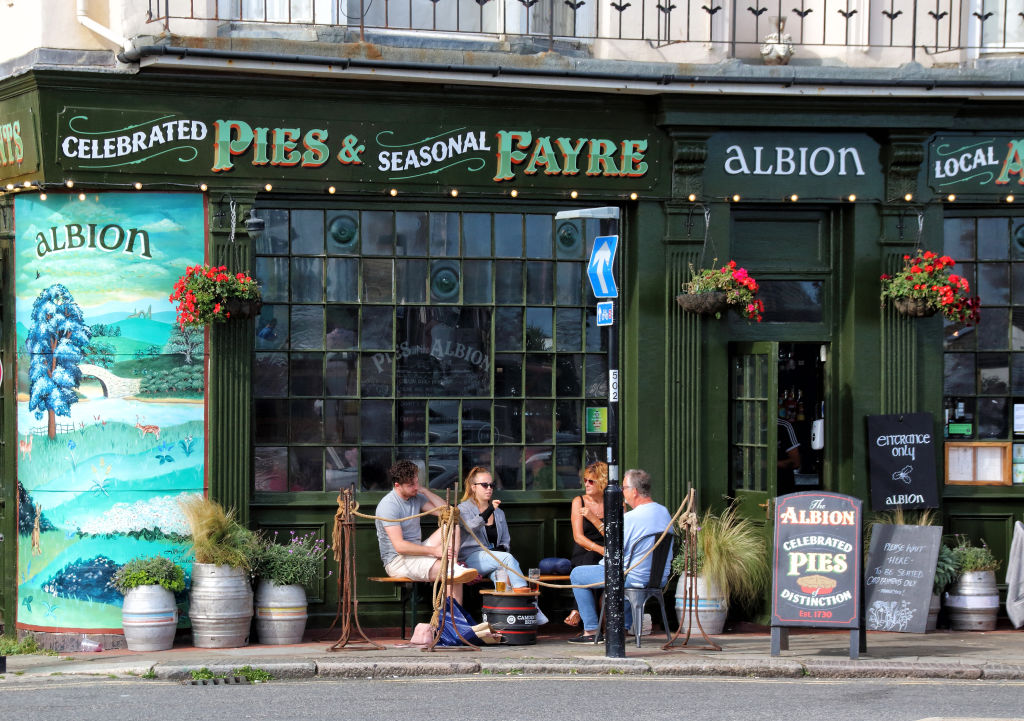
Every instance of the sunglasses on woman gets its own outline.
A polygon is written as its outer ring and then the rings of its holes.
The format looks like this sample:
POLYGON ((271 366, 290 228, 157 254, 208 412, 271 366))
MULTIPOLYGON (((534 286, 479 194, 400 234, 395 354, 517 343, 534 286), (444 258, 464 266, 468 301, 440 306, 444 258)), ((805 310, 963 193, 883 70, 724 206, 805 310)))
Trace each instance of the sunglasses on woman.
POLYGON ((494 487, 494 483, 474 483, 474 485, 479 486, 486 489, 490 489, 494 487))

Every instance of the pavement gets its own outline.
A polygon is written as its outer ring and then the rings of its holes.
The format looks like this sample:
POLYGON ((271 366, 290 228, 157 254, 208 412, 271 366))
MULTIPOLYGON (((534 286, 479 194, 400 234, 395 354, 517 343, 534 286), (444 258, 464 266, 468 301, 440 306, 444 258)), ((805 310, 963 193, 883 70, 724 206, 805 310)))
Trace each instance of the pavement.
POLYGON ((362 642, 334 652, 329 648, 341 635, 334 632, 327 641, 287 645, 257 645, 228 649, 206 649, 177 644, 172 650, 154 652, 119 650, 65 653, 55 656, 37 654, 6 657, 7 671, 0 684, 74 676, 139 677, 181 681, 192 680, 191 671, 203 668, 228 676, 244 665, 269 672, 275 679, 390 678, 481 674, 553 676, 624 674, 668 676, 723 676, 795 678, 926 678, 1024 680, 1024 629, 983 632, 940 631, 923 634, 876 632, 867 633, 867 649, 855 660, 849 659, 849 631, 792 630, 788 650, 771 657, 771 638, 766 629, 748 633, 728 633, 714 637, 723 650, 710 650, 699 635, 684 647, 680 638, 670 649, 663 649, 665 634, 644 637, 641 649, 627 636, 625 658, 606 658, 604 645, 584 646, 566 643, 575 633, 559 623, 540 628, 536 645, 425 650, 395 637, 374 638, 385 648, 379 651, 362 642))

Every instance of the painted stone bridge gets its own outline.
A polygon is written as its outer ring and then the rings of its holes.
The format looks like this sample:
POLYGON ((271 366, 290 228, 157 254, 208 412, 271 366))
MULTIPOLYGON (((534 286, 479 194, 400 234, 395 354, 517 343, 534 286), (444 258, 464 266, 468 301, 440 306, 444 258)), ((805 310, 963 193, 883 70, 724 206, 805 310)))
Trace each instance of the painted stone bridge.
POLYGON ((141 387, 141 380, 136 378, 126 378, 118 376, 104 368, 93 364, 80 364, 79 368, 84 376, 89 376, 95 378, 100 382, 105 396, 109 398, 120 398, 138 394, 141 387))

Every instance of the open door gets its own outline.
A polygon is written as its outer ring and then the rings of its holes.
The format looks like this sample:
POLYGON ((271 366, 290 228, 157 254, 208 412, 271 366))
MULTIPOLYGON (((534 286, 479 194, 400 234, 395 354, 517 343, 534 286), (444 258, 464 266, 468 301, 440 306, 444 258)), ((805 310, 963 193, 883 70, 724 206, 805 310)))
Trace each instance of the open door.
POLYGON ((730 361, 730 490, 737 500, 739 515, 763 524, 771 517, 776 490, 776 460, 778 377, 777 366, 778 342, 734 343, 730 361))

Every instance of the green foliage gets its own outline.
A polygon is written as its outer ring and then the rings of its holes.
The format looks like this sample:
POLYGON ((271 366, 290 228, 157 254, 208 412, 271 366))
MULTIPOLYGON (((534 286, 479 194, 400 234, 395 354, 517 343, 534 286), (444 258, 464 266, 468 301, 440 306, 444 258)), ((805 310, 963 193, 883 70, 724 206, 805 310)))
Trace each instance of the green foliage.
POLYGON ((145 585, 158 585, 172 592, 182 592, 185 587, 185 579, 183 569, 171 560, 161 556, 155 556, 147 558, 135 559, 120 567, 112 577, 110 584, 124 595, 128 590, 145 585))
POLYGON ((256 541, 253 533, 239 524, 234 518, 233 511, 227 511, 217 502, 199 495, 192 495, 179 502, 191 532, 193 554, 197 563, 223 565, 251 570, 256 541))
POLYGON ((157 677, 155 670, 152 666, 146 673, 141 675, 140 679, 141 678, 149 680, 156 679, 157 677))
POLYGON ((287 585, 296 584, 308 586, 319 579, 328 548, 323 540, 313 532, 300 536, 292 531, 288 542, 283 544, 277 543, 277 534, 270 536, 259 534, 255 548, 253 570, 255 574, 278 585, 287 585))
POLYGON ((201 394, 204 387, 203 369, 201 365, 183 366, 165 371, 155 370, 143 376, 140 383, 140 392, 147 394, 174 394, 179 395, 185 393, 201 394))
POLYGON ((0 655, 6 656, 32 654, 57 655, 56 651, 41 648, 33 635, 27 635, 20 640, 12 636, 0 636, 0 655))
POLYGON ((264 670, 259 668, 254 668, 249 665, 243 667, 234 669, 231 675, 245 677, 250 683, 267 682, 273 679, 272 675, 264 670))
POLYGON ((948 547, 944 545, 940 545, 939 549, 935 575, 933 585, 933 594, 941 594, 948 585, 955 581, 958 575, 957 564, 952 550, 948 547))
POLYGON ((981 547, 971 545, 970 541, 964 534, 956 534, 957 545, 952 548, 952 553, 956 566, 957 576, 963 573, 985 571, 995 571, 1000 567, 1001 561, 997 560, 982 538, 981 547))
MULTIPOLYGON (((760 596, 769 579, 769 573, 766 542, 761 530, 748 519, 739 517, 735 503, 718 515, 709 510, 702 517, 697 535, 697 570, 714 584, 727 600, 734 600, 742 604, 753 602, 760 596)), ((673 570, 681 573, 685 548, 681 543, 678 552, 673 561, 673 570)))
POLYGON ((211 670, 206 667, 203 667, 198 670, 192 670, 190 673, 193 680, 210 680, 216 678, 224 678, 223 674, 215 675, 211 670))

